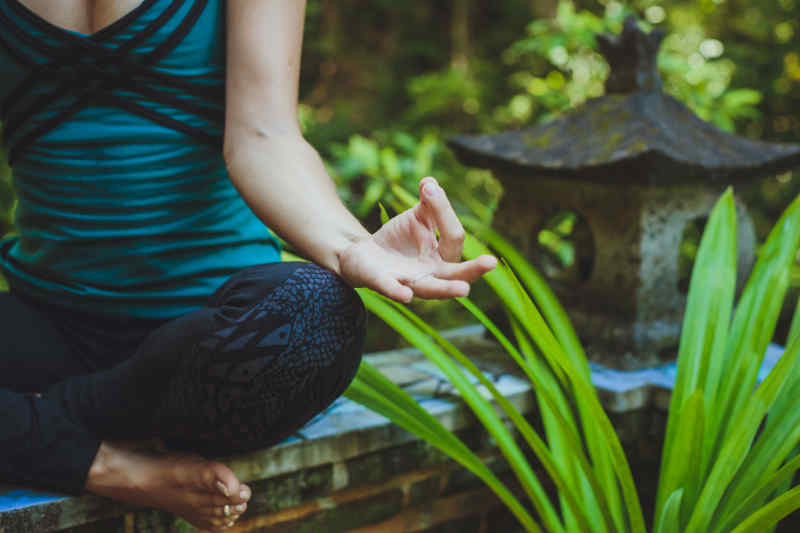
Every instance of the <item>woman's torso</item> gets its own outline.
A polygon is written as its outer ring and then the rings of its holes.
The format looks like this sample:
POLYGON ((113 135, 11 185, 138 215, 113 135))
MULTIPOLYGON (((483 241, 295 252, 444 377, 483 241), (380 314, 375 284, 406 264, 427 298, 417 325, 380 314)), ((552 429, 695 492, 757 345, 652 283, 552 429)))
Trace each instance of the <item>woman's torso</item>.
POLYGON ((280 259, 276 241, 248 209, 228 179, 221 152, 224 99, 224 0, 151 0, 119 2, 119 11, 89 12, 78 10, 81 16, 49 22, 16 0, 0 0, 0 99, 5 143, 11 156, 18 201, 16 216, 18 236, 1 244, 0 264, 13 287, 35 298, 61 306, 99 312, 149 317, 175 316, 197 307, 235 270, 280 259), (92 33, 66 30, 104 28, 92 33))
POLYGON ((143 3, 143 0, 60 0, 56 2, 49 0, 19 0, 19 2, 35 13, 41 18, 53 25, 66 30, 84 34, 93 34, 127 16, 143 3))

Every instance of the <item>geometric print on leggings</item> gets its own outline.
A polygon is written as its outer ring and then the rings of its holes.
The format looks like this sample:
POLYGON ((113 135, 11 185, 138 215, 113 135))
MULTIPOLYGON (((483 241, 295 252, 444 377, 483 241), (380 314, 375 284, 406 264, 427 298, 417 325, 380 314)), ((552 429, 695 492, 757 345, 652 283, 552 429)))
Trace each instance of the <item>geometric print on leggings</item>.
POLYGON ((155 421, 160 433, 179 446, 212 455, 234 453, 274 444, 298 429, 317 412, 322 410, 340 394, 355 372, 359 358, 365 317, 363 307, 356 293, 334 274, 315 265, 309 264, 300 266, 261 301, 236 316, 224 315, 224 325, 209 337, 198 342, 182 358, 156 413, 155 421))

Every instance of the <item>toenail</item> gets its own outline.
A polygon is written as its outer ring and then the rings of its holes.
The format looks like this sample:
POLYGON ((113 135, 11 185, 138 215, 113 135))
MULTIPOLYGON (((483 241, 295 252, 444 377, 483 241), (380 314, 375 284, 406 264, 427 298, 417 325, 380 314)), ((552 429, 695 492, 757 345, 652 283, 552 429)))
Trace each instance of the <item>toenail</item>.
POLYGON ((235 521, 231 520, 233 521, 228 522, 227 527, 232 527, 234 525, 235 521))
POLYGON ((230 495, 230 491, 226 485, 220 481, 216 481, 216 486, 218 489, 224 496, 229 497, 230 495))
POLYGON ((248 499, 250 496, 250 490, 246 487, 242 487, 240 490, 239 495, 241 499, 248 499))
POLYGON ((225 517, 230 517, 231 513, 231 510, 230 505, 226 504, 223 508, 223 513, 225 517))
POLYGON ((245 511, 246 509, 246 504, 240 504, 235 507, 235 509, 240 513, 245 511))

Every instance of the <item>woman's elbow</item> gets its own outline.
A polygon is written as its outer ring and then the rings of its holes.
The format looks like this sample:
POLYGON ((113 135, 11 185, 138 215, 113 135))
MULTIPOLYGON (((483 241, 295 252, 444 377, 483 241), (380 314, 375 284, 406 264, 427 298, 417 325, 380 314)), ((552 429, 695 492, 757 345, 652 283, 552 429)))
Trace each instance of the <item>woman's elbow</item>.
POLYGON ((242 154, 251 153, 263 153, 275 149, 283 149, 293 144, 305 142, 298 127, 282 127, 274 125, 267 126, 249 123, 251 124, 241 124, 231 127, 226 127, 223 145, 223 158, 229 169, 235 167, 242 154))

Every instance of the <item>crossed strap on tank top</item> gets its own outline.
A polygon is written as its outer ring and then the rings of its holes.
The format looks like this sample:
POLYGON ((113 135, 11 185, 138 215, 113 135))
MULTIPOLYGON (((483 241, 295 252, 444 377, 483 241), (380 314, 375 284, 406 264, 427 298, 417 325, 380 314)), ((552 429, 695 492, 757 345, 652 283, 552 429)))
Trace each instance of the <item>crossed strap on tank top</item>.
POLYGON ((53 26, 15 0, 6 0, 7 4, 17 15, 61 41, 63 46, 52 46, 31 35, 12 20, 0 9, 0 47, 5 48, 14 59, 31 69, 27 75, 0 104, 0 116, 3 120, 3 134, 9 149, 10 163, 36 141, 90 105, 104 105, 115 106, 192 137, 215 148, 221 148, 221 137, 175 119, 168 115, 137 103, 119 92, 135 93, 152 101, 205 118, 214 124, 222 124, 224 112, 219 104, 225 96, 223 84, 203 85, 158 69, 156 64, 178 46, 194 26, 209 0, 196 0, 170 35, 146 54, 135 54, 134 50, 168 23, 187 0, 173 0, 162 13, 141 30, 115 49, 102 44, 105 39, 117 33, 158 0, 146 0, 130 13, 103 30, 86 36, 53 26), (24 126, 30 119, 64 97, 72 97, 71 103, 32 129, 23 132, 24 126), (47 59, 38 61, 3 37, 6 30, 19 42, 35 50, 47 59), (35 93, 36 86, 46 80, 58 81, 54 89, 35 93), (191 98, 176 95, 175 88, 191 98))

